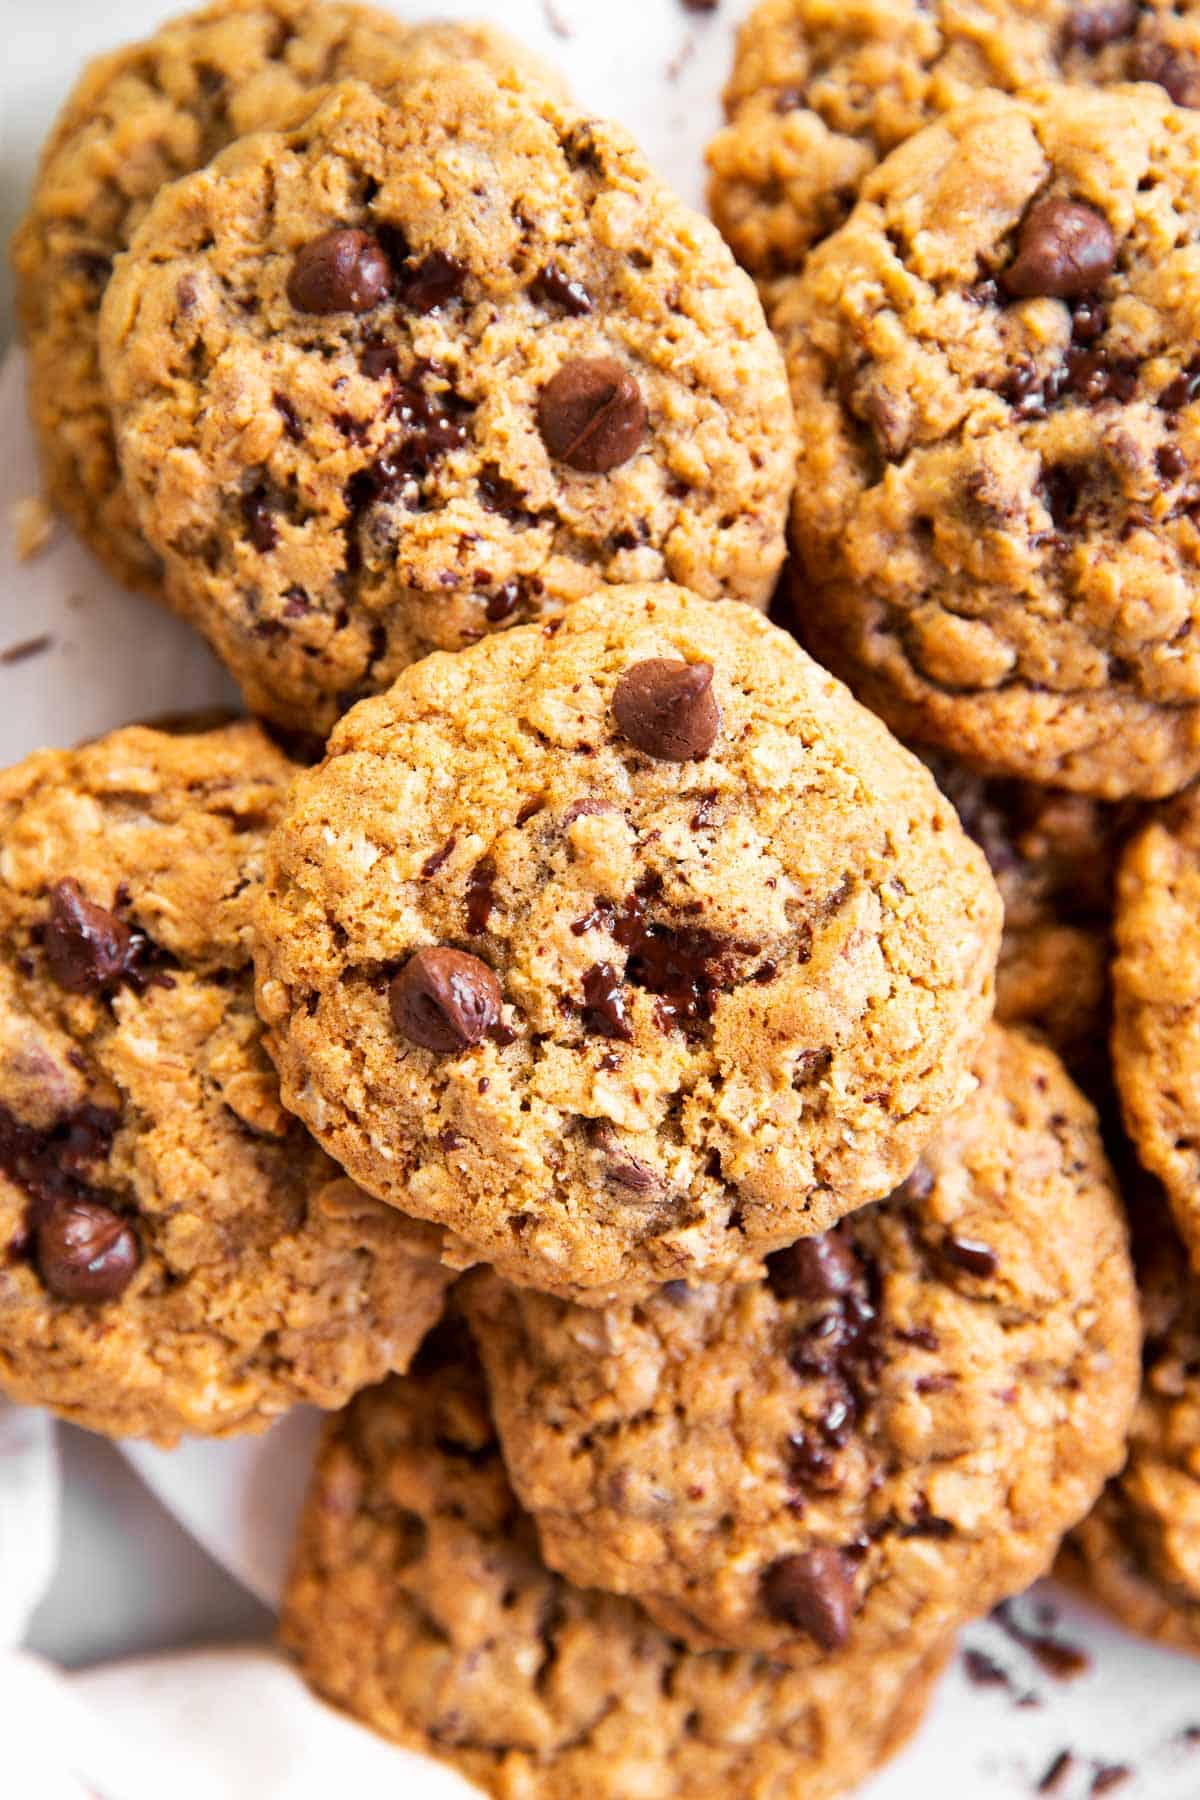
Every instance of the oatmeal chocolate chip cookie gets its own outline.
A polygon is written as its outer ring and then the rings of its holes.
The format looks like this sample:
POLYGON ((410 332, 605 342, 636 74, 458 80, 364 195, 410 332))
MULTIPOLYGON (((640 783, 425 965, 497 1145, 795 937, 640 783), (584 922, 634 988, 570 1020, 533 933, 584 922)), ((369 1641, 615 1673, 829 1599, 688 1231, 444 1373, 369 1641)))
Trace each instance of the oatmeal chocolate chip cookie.
POLYGON ((92 61, 65 104, 46 146, 28 212, 13 241, 18 310, 30 358, 30 405, 49 495, 120 581, 155 592, 162 582, 159 558, 140 535, 120 477, 98 359, 98 308, 113 265, 159 187, 205 164, 213 154, 244 133, 289 123, 320 84, 352 76, 383 86, 416 76, 436 62, 476 56, 518 80, 553 85, 557 78, 500 32, 486 26, 406 27, 387 13, 335 0, 222 0, 218 5, 172 20, 146 40, 92 61))
POLYGON ((1080 795, 1015 781, 991 780, 932 752, 924 758, 967 832, 983 849, 1004 902, 1004 927, 996 983, 996 1018, 1003 1024, 1021 1026, 1046 1038, 1093 1097, 1108 1086, 1109 979, 1116 865, 1122 839, 1134 820, 1136 810, 1127 805, 1114 806, 1080 795))
POLYGON ((71 752, 40 752, 0 776, 0 1390, 17 1400, 45 1405, 92 1429, 172 1441, 185 1432, 220 1434, 260 1429, 298 1400, 338 1407, 360 1387, 404 1366, 440 1310, 448 1274, 437 1265, 438 1235, 358 1191, 283 1109, 254 1010, 248 936, 267 830, 279 811, 293 767, 254 726, 245 723, 191 736, 130 727, 71 752))
POLYGON ((357 706, 333 733, 324 765, 301 776, 271 842, 259 923, 259 1003, 288 1104, 366 1189, 456 1233, 461 1247, 516 1280, 596 1304, 672 1279, 726 1276, 742 1261, 828 1226, 905 1177, 944 1113, 970 1088, 969 1064, 990 1009, 1000 910, 995 884, 927 772, 784 634, 752 610, 655 585, 596 594, 547 626, 527 625, 407 669, 388 694, 357 706))
POLYGON ((1130 1629, 1200 1655, 1200 1289, 1159 1198, 1141 1192, 1132 1211, 1145 1334, 1143 1385, 1131 1432, 1128 1462, 1105 1490, 1095 1509, 1066 1543, 1057 1572, 1086 1589, 1130 1629))
POLYGON ((893 148, 984 87, 1013 92, 1054 81, 1094 84, 1154 81, 1179 105, 1200 106, 1200 7, 1190 0, 943 0, 765 0, 741 27, 732 77, 725 94, 728 123, 710 144, 710 199, 715 220, 745 266, 764 281, 799 268, 810 248, 844 221, 866 176, 893 148))
POLYGON ((326 729, 353 698, 384 689, 403 667, 434 648, 453 649, 524 619, 558 616, 566 603, 608 584, 670 576, 711 597, 727 595, 766 605, 780 564, 795 445, 785 374, 751 286, 713 230, 656 180, 625 133, 527 89, 502 88, 476 63, 408 87, 392 104, 353 82, 337 88, 299 130, 242 140, 203 172, 161 193, 106 293, 102 334, 124 468, 148 538, 165 559, 169 594, 208 635, 256 710, 282 722, 326 729))
POLYGON ((761 1796, 763 1800, 833 1800, 897 1750, 918 1723, 949 1646, 892 1647, 880 1657, 802 1673, 778 1668, 755 1656, 694 1655, 656 1628, 631 1602, 571 1587, 543 1566, 533 1526, 512 1495, 471 1351, 434 1338, 409 1381, 394 1380, 361 1396, 327 1429, 306 1506, 283 1612, 282 1639, 317 1692, 382 1734, 452 1765, 496 1800, 713 1800, 713 1796, 761 1796))
POLYGON ((1018 100, 987 96, 910 140, 875 170, 850 221, 812 255, 802 276, 786 286, 774 316, 786 350, 803 429, 793 523, 799 563, 794 602, 804 640, 904 737, 940 745, 987 770, 1105 797, 1165 795, 1200 773, 1200 489, 1200 278, 1200 114, 1176 108, 1154 88, 1048 89, 1018 100))
POLYGON ((597 1312, 505 1286, 493 1275, 469 1278, 465 1303, 484 1358, 513 1485, 539 1527, 545 1560, 569 1579, 637 1598, 664 1628, 699 1649, 725 1645, 808 1667, 844 1652, 856 1660, 895 1644, 928 1645, 1045 1572, 1065 1531, 1081 1519, 1121 1462, 1137 1388, 1138 1308, 1123 1219, 1092 1110, 1048 1049, 994 1026, 976 1063, 978 1090, 940 1131, 905 1187, 825 1234, 771 1255, 760 1278, 742 1285, 670 1286, 639 1304, 597 1312))
POLYGON ((1125 1124, 1143 1166, 1162 1182, 1178 1229, 1196 1265, 1200 1269, 1200 794, 1193 790, 1177 799, 1131 840, 1119 865, 1115 925, 1113 1061, 1125 1124))

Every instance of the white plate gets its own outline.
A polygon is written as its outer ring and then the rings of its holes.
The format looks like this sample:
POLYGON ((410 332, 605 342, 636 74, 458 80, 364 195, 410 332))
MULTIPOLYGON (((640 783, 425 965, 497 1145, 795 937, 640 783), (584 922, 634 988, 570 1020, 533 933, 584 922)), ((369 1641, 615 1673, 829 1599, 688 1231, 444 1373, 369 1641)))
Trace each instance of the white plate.
MULTIPOLYGON (((1069 1600, 1053 1596, 1060 1636, 1087 1649, 1089 1668, 1068 1684, 1053 1679, 996 1624, 975 1627, 969 1641, 1009 1671, 1010 1685, 981 1688, 956 1664, 916 1745, 870 1788, 871 1800, 1026 1800, 1061 1751, 1074 1757, 1055 1800, 1085 1800, 1099 1768, 1126 1764, 1134 1772, 1116 1791, 1126 1800, 1196 1800, 1200 1792, 1200 1748, 1189 1748, 1187 1728, 1200 1726, 1200 1664, 1137 1643, 1069 1600)), ((47 550, 30 564, 16 564, 5 523, 11 503, 36 491, 36 472, 20 399, 21 368, 10 358, 0 380, 0 761, 14 760, 36 746, 72 741, 134 718, 228 701, 232 690, 201 644, 167 614, 118 590, 60 526, 47 550), (6 647, 44 634, 53 638, 48 651, 12 666, 2 662, 6 647)), ((703 193, 701 149, 717 117, 717 95, 727 69, 735 5, 726 0, 711 19, 688 14, 676 0, 443 0, 438 12, 465 17, 489 14, 562 63, 582 100, 621 118, 637 133, 657 166, 695 203, 703 193)), ((130 1444, 125 1453, 167 1507, 229 1571, 271 1605, 278 1599, 318 1419, 298 1411, 263 1438, 220 1444, 193 1442, 170 1454, 130 1444)), ((39 12, 22 15, 26 61, 39 72, 53 67, 64 0, 47 9, 45 55, 35 57, 39 12)), ((72 38, 81 52, 119 35, 112 11, 71 7, 79 22, 72 38)), ((139 0, 125 11, 130 32, 144 27, 148 10, 139 0)), ((431 1769, 428 1785, 403 1790, 423 1800, 439 1787, 431 1769)))

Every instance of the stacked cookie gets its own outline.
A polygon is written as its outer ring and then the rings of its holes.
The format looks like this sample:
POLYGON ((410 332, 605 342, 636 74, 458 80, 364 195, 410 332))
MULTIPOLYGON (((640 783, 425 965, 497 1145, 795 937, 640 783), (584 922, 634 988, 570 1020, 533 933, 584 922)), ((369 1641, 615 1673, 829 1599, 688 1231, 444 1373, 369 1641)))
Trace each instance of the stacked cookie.
MULTIPOLYGON (((421 28, 324 0, 225 0, 88 71, 53 134, 15 252, 48 485, 104 559, 204 632, 261 720, 131 727, 0 777, 0 1210, 0 1385, 99 1430, 174 1439, 258 1429, 298 1400, 330 1408, 285 1608, 284 1638, 317 1691, 500 1796, 820 1799, 857 1783, 911 1731, 960 1626, 1042 1574, 1080 1521, 1072 1556, 1142 1594, 1186 1577, 1186 1543, 1118 1572, 1126 1517, 1165 1524, 1164 1489, 1188 1478, 1189 1278, 1160 1221, 1163 1384, 1148 1380, 1121 1478, 1138 1386, 1139 1311, 1123 1210, 1088 1091, 1104 1104, 1113 870, 1134 806, 1190 777, 1200 741, 1188 688, 1190 118, 1149 89, 989 93, 911 136, 973 80, 947 28, 912 120, 834 133, 800 92, 781 107, 774 45, 835 32, 773 1, 747 29, 725 157, 775 119, 826 150, 757 242, 744 192, 720 212, 772 309, 713 229, 677 201, 621 130, 577 110, 552 73, 487 28, 421 28), (791 506, 795 635, 766 620, 791 506), (860 690, 871 712, 795 640, 799 634, 860 690)), ((1155 1081, 1179 1013, 1132 940, 1117 963, 1119 1079, 1144 1156, 1188 1216, 1187 1132, 1155 1081)), ((1189 882, 1188 817, 1137 838, 1122 871, 1122 932, 1189 882)), ((1081 37, 1064 72, 1124 73, 1081 37)))

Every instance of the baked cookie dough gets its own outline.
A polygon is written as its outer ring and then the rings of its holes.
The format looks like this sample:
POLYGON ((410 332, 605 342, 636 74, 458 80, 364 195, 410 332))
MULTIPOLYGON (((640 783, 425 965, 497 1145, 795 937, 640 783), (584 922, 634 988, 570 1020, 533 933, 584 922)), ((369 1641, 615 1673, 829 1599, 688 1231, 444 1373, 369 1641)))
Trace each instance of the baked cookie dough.
POLYGON ((488 1260, 511 1279, 598 1304, 672 1279, 728 1276, 740 1262, 827 1227, 904 1178, 944 1114, 970 1089, 969 1065, 989 1011, 1001 907, 985 864, 926 771, 782 632, 752 610, 657 584, 597 594, 547 626, 527 625, 407 669, 389 693, 356 707, 335 730, 323 765, 300 776, 271 842, 259 925, 258 996, 287 1104, 368 1191, 447 1228, 465 1258, 488 1260))
POLYGON ((221 0, 220 4, 170 20, 149 38, 90 62, 62 110, 44 149, 30 205, 13 243, 18 311, 30 359, 29 399, 48 495, 120 581, 156 593, 161 585, 161 562, 138 531, 120 476, 98 358, 98 308, 113 265, 159 187, 195 170, 236 137, 289 122, 319 85, 352 76, 383 86, 414 76, 435 61, 475 56, 519 80, 555 84, 557 77, 500 32, 486 26, 406 26, 386 12, 333 0, 221 0))
POLYGON ((256 711, 283 723, 327 730, 352 700, 385 687, 408 662, 529 619, 557 617, 566 603, 607 584, 671 577, 709 597, 730 596, 766 606, 781 562, 795 446, 785 373, 752 287, 714 231, 663 187, 621 129, 580 115, 530 86, 500 84, 475 62, 407 86, 391 103, 356 82, 340 85, 296 131, 242 139, 202 172, 160 193, 105 294, 101 338, 123 467, 147 538, 164 558, 169 597, 208 635, 256 711))
POLYGON ((992 772, 1110 798, 1167 795, 1200 772, 1200 547, 1193 487, 1200 468, 1200 284, 1194 268, 1200 227, 1200 114, 1174 107, 1157 88, 1048 88, 1018 100, 988 95, 909 140, 870 175, 851 220, 816 251, 774 309, 803 426, 793 524, 799 562, 794 601, 803 639, 904 737, 939 745, 992 772))
POLYGON ((1200 1289, 1160 1202, 1142 1193, 1133 1216, 1146 1343, 1142 1393, 1131 1431, 1128 1462, 1063 1549, 1057 1572, 1085 1588, 1129 1628, 1181 1650, 1200 1654, 1200 1289))
POLYGON ((440 1310, 449 1274, 437 1265, 438 1235, 356 1190, 282 1107, 253 1006, 248 925, 268 828, 279 812, 293 767, 255 726, 245 723, 187 736, 129 727, 76 750, 40 752, 0 776, 0 1389, 14 1400, 44 1405, 94 1430, 172 1442, 184 1431, 216 1435, 259 1429, 299 1400, 332 1407, 406 1363, 440 1310))
POLYGON ((1052 81, 1097 83, 1156 82, 1180 105, 1200 105, 1200 8, 1191 0, 853 0, 764 0, 741 26, 732 76, 725 95, 728 123, 709 146, 710 200, 717 223, 745 266, 764 280, 797 269, 812 246, 844 221, 866 176, 893 148, 983 87, 1013 92, 1052 81))
POLYGON ((466 1351, 449 1344, 440 1367, 432 1359, 433 1339, 410 1381, 394 1380, 361 1396, 327 1428, 302 1522, 282 1619, 282 1639, 317 1692, 385 1736, 446 1762, 496 1800, 712 1800, 715 1794, 778 1800, 833 1800, 899 1748, 919 1721, 948 1646, 920 1653, 899 1645, 867 1661, 799 1674, 752 1656, 691 1655, 628 1602, 573 1588, 546 1569, 505 1475, 479 1374, 466 1351))
POLYGON ((635 1597, 663 1627, 698 1649, 728 1645, 807 1668, 933 1642, 1045 1573, 1066 1530, 1080 1521, 1121 1463, 1139 1378, 1137 1297, 1122 1214, 1093 1112, 1048 1048, 993 1027, 976 1064, 978 1090, 940 1132, 904 1188, 835 1228, 769 1257, 762 1278, 742 1285, 670 1286, 644 1302, 599 1313, 506 1287, 493 1276, 468 1278, 465 1306, 481 1347, 513 1487, 538 1524, 545 1560, 569 1579, 635 1597))
POLYGON ((1115 926, 1113 1062, 1125 1123, 1142 1164, 1163 1183, 1178 1231, 1200 1269, 1200 794, 1183 794, 1132 839, 1119 866, 1115 926))
POLYGON ((1111 959, 1116 866, 1122 839, 1134 822, 1137 809, 1016 781, 990 780, 951 760, 931 753, 925 758, 943 792, 952 803, 966 831, 983 849, 1004 901, 1004 927, 996 980, 996 1019, 1035 1032, 1051 1044, 1093 1098, 1108 1087, 1111 959))

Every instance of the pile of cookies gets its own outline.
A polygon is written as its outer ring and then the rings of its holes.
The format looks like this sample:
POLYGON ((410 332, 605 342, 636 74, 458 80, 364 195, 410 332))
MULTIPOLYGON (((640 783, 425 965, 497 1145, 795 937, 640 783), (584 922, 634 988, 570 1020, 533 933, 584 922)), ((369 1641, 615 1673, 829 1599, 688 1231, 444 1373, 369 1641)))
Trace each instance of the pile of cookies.
POLYGON ((960 1627, 1059 1564, 1132 1624, 1200 1651, 1200 1180, 1200 696, 1200 112, 1200 30, 1183 4, 954 2, 767 0, 745 24, 712 165, 715 230, 667 190, 623 131, 578 109, 554 72, 490 27, 411 25, 339 0, 221 0, 88 69, 53 131, 14 254, 47 491, 113 573, 196 624, 237 679, 251 717, 139 723, 0 774, 0 1388, 97 1430, 158 1440, 259 1430, 299 1401, 330 1410, 284 1604, 283 1639, 317 1692, 506 1800, 821 1800, 856 1785, 914 1728, 960 1627))

